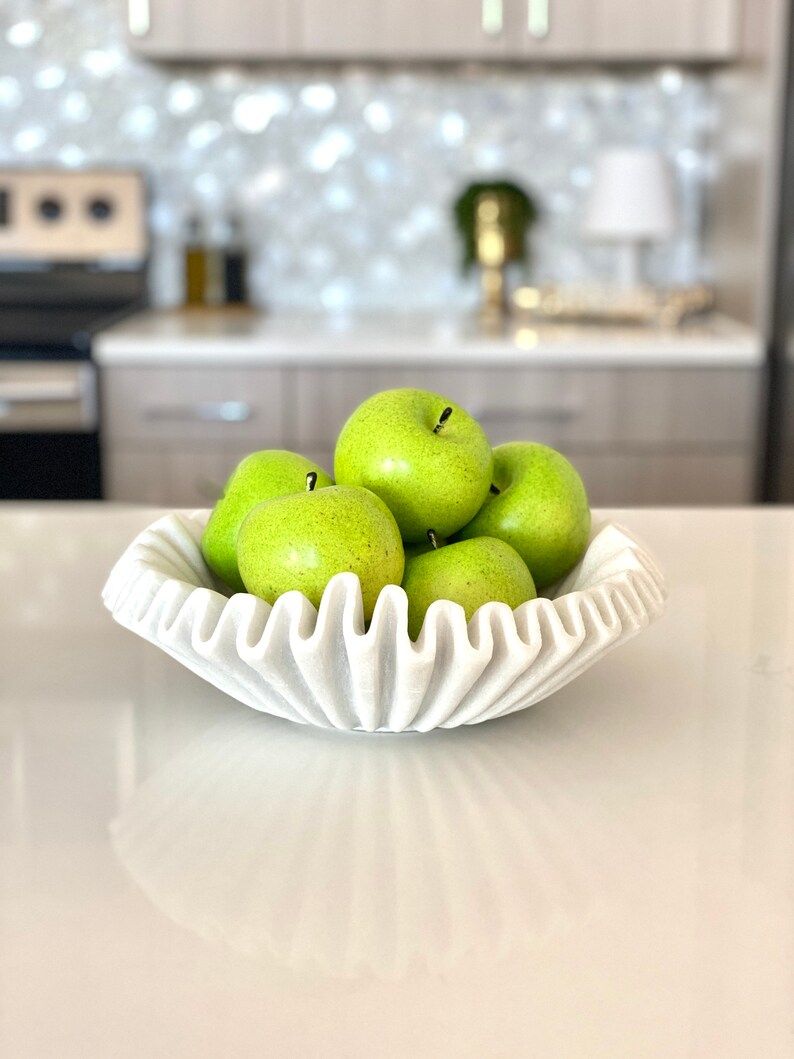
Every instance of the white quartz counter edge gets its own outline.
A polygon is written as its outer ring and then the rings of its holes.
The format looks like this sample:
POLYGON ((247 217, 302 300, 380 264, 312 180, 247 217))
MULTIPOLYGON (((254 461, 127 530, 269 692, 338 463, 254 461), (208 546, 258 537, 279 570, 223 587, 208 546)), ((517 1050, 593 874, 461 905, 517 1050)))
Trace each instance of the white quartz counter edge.
POLYGON ((94 358, 101 365, 248 364, 326 366, 424 366, 519 366, 756 366, 764 362, 763 338, 751 329, 721 316, 696 327, 674 331, 665 330, 571 326, 514 326, 503 336, 478 335, 459 320, 422 320, 415 317, 387 317, 345 321, 326 318, 245 315, 181 311, 144 313, 121 323, 95 337, 94 358))

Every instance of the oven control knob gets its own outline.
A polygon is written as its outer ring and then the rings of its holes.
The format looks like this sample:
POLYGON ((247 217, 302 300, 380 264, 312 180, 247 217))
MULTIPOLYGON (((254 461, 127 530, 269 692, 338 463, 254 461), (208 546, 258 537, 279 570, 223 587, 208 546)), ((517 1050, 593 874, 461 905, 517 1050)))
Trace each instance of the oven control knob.
POLYGON ((109 219, 112 215, 114 211, 114 206, 112 200, 102 197, 94 197, 88 204, 88 212, 91 218, 98 222, 103 222, 109 219))
POLYGON ((59 219, 63 212, 63 205, 60 199, 50 196, 48 196, 41 199, 38 203, 38 212, 41 218, 49 222, 53 222, 59 219))

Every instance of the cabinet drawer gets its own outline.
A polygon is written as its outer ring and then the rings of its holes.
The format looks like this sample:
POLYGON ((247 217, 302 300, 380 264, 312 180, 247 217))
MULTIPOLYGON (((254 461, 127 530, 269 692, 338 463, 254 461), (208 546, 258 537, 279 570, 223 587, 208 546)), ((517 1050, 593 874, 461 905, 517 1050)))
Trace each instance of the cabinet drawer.
POLYGON ((166 507, 211 507, 219 497, 226 481, 237 464, 249 450, 223 446, 154 448, 123 443, 106 448, 103 459, 104 471, 104 491, 107 499, 120 502, 141 503, 166 507))
POLYGON ((670 443, 683 445, 694 442, 714 444, 754 444, 758 427, 760 373, 755 369, 633 369, 620 372, 616 382, 618 394, 616 408, 618 417, 614 432, 616 441, 627 443, 670 443))
POLYGON ((282 372, 278 369, 207 369, 195 366, 180 368, 113 368, 105 371, 102 378, 103 402, 103 430, 112 443, 118 440, 152 441, 156 440, 233 441, 246 439, 255 448, 282 444, 284 432, 284 408, 282 372))
POLYGON ((741 445, 753 443, 757 427, 759 375, 755 369, 559 369, 498 367, 491 369, 302 369, 297 371, 294 440, 299 447, 331 448, 344 420, 365 397, 384 388, 410 386, 433 390, 458 401, 479 419, 494 445, 515 439, 537 440, 556 446, 601 449, 615 447, 702 444, 741 445))
POLYGON ((699 506, 743 504, 751 503, 754 497, 755 461, 752 450, 719 453, 688 452, 676 453, 582 453, 568 450, 568 455, 582 476, 592 506, 681 505, 699 506))
POLYGON ((613 373, 507 368, 481 369, 378 369, 304 369, 297 371, 296 392, 295 443, 302 448, 332 449, 340 428, 357 405, 373 392, 394 387, 413 387, 435 391, 456 401, 477 417, 494 445, 520 437, 552 444, 564 444, 577 440, 600 441, 609 439, 614 430, 617 391, 613 373))

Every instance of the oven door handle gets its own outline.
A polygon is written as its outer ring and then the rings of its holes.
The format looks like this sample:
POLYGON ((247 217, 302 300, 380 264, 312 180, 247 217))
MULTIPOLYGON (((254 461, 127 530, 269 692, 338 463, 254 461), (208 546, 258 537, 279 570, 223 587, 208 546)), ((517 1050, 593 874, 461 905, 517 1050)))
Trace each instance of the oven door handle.
POLYGON ((5 405, 80 401, 83 395, 83 391, 78 380, 74 379, 57 383, 32 381, 20 381, 0 382, 0 404, 5 405))

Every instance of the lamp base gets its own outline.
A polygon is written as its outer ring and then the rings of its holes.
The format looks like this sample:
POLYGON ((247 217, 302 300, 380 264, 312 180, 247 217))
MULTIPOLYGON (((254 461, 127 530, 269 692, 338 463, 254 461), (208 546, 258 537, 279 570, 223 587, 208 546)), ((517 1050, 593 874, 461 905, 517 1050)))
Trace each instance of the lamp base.
POLYGON ((625 290, 637 288, 641 283, 640 267, 641 249, 641 243, 637 241, 627 241, 616 244, 616 282, 618 287, 625 290))

